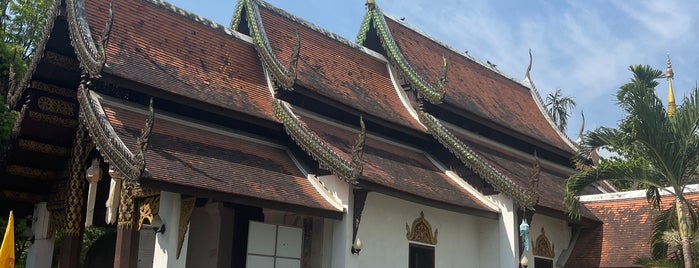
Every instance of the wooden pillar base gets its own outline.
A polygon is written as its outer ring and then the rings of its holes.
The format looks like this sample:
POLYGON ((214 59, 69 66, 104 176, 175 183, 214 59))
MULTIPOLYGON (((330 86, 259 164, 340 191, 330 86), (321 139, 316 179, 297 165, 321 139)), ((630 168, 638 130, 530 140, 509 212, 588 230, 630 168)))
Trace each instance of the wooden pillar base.
POLYGON ((122 268, 135 267, 137 266, 139 242, 138 232, 132 228, 119 227, 117 230, 117 235, 115 251, 114 264, 114 268, 122 268))
POLYGON ((65 234, 62 238, 60 251, 60 255, 58 265, 59 268, 69 268, 80 267, 80 255, 82 243, 82 235, 69 235, 65 234))

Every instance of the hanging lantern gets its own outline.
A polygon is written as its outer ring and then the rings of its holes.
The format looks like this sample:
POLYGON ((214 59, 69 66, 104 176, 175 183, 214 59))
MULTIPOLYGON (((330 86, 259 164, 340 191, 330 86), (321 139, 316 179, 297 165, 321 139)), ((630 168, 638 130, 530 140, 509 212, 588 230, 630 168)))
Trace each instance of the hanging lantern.
POLYGON ((522 222, 519 227, 519 231, 520 231, 519 235, 524 238, 524 247, 525 251, 528 251, 529 249, 529 237, 530 227, 525 218, 524 219, 523 217, 522 222))
POLYGON ((121 189, 121 175, 110 166, 109 173, 111 178, 109 194, 108 199, 105 204, 106 208, 105 219, 107 224, 111 224, 115 223, 117 218, 118 212, 118 208, 120 203, 121 189))
POLYGON ((92 161, 91 166, 87 168, 85 175, 87 180, 89 184, 87 206, 85 223, 85 227, 89 227, 92 226, 93 221, 95 201, 97 192, 97 183, 101 180, 102 172, 100 167, 100 163, 99 159, 95 158, 92 161))

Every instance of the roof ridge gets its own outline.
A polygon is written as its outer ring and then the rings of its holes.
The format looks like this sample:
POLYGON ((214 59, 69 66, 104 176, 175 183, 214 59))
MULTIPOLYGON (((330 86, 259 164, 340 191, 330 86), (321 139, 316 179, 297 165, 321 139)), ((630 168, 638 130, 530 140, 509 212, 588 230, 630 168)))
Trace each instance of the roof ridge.
POLYGON ((452 46, 440 40, 435 38, 424 31, 412 26, 406 22, 399 19, 392 15, 382 11, 383 14, 390 19, 428 39, 447 49, 476 63, 511 81, 524 87, 528 89, 530 88, 522 81, 518 80, 512 76, 507 75, 498 69, 492 67, 484 63, 480 60, 474 57, 469 54, 461 52, 452 46))
POLYGON ((292 14, 271 4, 264 1, 259 1, 258 5, 282 16, 290 20, 300 24, 312 30, 322 34, 328 37, 346 45, 350 47, 364 51, 362 46, 360 46, 352 41, 335 33, 329 31, 306 20, 292 14))
POLYGON ((198 23, 202 25, 230 36, 249 42, 249 37, 232 30, 227 27, 220 24, 209 19, 203 17, 197 14, 184 9, 162 0, 142 0, 142 1, 150 3, 154 5, 159 8, 172 12, 190 20, 198 23))
POLYGON ((570 146, 572 150, 577 150, 575 142, 563 131, 557 126, 549 114, 546 110, 545 104, 538 90, 534 85, 532 81, 527 77, 524 81, 528 81, 530 85, 530 92, 534 100, 534 101, 546 120, 549 124, 554 130, 563 140, 566 144, 570 146))

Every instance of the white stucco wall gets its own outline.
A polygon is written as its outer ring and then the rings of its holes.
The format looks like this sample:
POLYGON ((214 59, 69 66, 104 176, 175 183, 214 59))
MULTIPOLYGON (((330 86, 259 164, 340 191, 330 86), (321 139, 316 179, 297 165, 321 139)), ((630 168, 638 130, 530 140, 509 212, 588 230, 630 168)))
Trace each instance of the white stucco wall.
POLYGON ((438 242, 435 248, 435 267, 494 267, 492 262, 497 262, 497 251, 491 254, 488 251, 497 249, 499 244, 498 227, 498 221, 439 209, 410 202, 370 191, 367 198, 359 230, 358 237, 362 240, 363 248, 358 256, 353 256, 359 267, 408 267, 408 258, 409 242, 406 237, 406 224, 411 225, 414 220, 419 217, 421 210, 434 230, 438 230, 438 242))
POLYGON ((563 251, 567 250, 572 234, 572 229, 565 220, 558 219, 538 214, 535 213, 530 224, 530 238, 531 246, 529 251, 525 252, 525 254, 530 261, 530 268, 535 268, 534 263, 534 254, 533 254, 535 243, 541 232, 542 227, 544 228, 546 237, 554 246, 554 250, 555 258, 553 259, 554 267, 563 251))

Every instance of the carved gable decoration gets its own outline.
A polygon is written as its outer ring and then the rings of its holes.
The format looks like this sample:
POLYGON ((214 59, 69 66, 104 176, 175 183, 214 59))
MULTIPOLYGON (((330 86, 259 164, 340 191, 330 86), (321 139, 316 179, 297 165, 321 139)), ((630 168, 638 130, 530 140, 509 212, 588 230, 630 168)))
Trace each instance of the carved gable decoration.
POLYGON ((541 233, 537 238, 534 247, 534 255, 536 256, 540 256, 550 258, 554 259, 555 255, 554 250, 554 246, 549 240, 546 236, 545 233, 544 229, 542 226, 541 233))
POLYGON ((406 222, 407 239, 411 241, 419 242, 424 243, 435 245, 437 244, 437 240, 438 230, 435 230, 433 235, 432 230, 430 223, 426 220, 422 211, 420 213, 420 217, 414 220, 411 228, 406 222))

